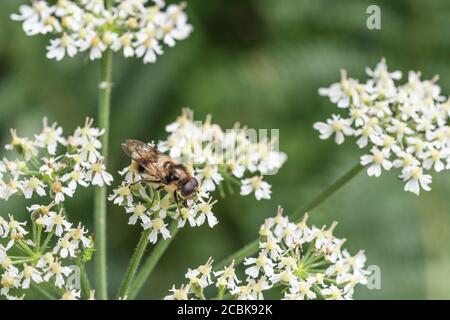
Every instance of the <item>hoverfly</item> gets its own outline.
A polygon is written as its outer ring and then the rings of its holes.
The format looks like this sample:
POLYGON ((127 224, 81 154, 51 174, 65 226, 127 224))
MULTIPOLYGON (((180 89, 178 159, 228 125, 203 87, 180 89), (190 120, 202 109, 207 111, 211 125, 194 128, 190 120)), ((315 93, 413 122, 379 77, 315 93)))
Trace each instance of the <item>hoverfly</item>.
POLYGON ((164 187, 168 192, 172 192, 179 211, 178 192, 185 198, 189 197, 197 192, 198 182, 189 172, 186 166, 174 160, 167 155, 159 151, 154 147, 149 144, 133 139, 128 139, 122 145, 123 150, 138 166, 138 171, 144 179, 137 182, 146 182, 156 184, 160 186, 155 190, 159 191, 164 187))

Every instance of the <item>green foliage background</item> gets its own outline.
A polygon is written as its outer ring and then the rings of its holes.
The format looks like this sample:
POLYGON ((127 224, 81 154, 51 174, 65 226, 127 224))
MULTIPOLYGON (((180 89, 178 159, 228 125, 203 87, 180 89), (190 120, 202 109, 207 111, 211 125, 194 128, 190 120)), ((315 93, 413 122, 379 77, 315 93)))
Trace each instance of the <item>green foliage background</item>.
MULTIPOLYGON (((280 147, 290 158, 278 175, 268 178, 273 185, 273 200, 257 202, 251 197, 229 196, 218 203, 216 210, 221 223, 214 228, 184 229, 178 235, 147 284, 140 298, 161 298, 173 283, 180 284, 187 268, 201 264, 210 256, 220 260, 254 238, 260 225, 266 217, 274 215, 278 204, 284 205, 286 214, 303 205, 357 162, 362 152, 352 142, 339 147, 331 141, 320 141, 312 126, 315 121, 323 120, 334 111, 330 101, 317 95, 317 89, 338 81, 340 68, 346 68, 352 76, 364 78, 364 66, 373 66, 384 56, 393 70, 421 70, 427 79, 438 73, 444 94, 450 94, 450 28, 450 2, 443 0, 416 1, 248 0, 226 0, 204 1, 189 1, 188 12, 195 30, 191 38, 166 51, 155 65, 144 65, 139 61, 115 56, 110 170, 115 173, 129 162, 119 147, 122 140, 132 137, 149 141, 165 137, 164 126, 175 118, 183 106, 192 107, 198 120, 211 112, 215 121, 227 129, 236 121, 254 128, 280 128, 280 147), (366 28, 366 8, 371 4, 379 4, 382 12, 382 29, 371 31, 366 28)), ((310 222, 319 225, 339 221, 337 235, 348 239, 346 245, 353 253, 365 248, 369 264, 380 265, 382 278, 380 290, 358 289, 355 298, 386 299, 411 298, 450 298, 450 214, 450 174, 434 175, 433 190, 418 197, 402 190, 404 184, 397 180, 397 172, 390 172, 377 179, 361 174, 341 192, 313 213, 310 222)), ((9 141, 9 127, 18 128, 21 135, 31 135, 39 130, 42 117, 47 116, 70 132, 88 116, 96 116, 97 85, 99 81, 99 62, 87 63, 84 56, 58 63, 45 59, 45 49, 48 39, 44 37, 26 38, 19 24, 10 21, 9 14, 17 11, 18 4, 25 1, 1 0, 0 5, 0 141, 2 145, 9 141)), ((127 226, 127 216, 119 207, 108 205, 108 263, 111 293, 117 288, 139 236, 139 226, 127 226)), ((85 222, 92 231, 92 192, 84 191, 68 203, 69 215, 85 222)), ((26 215, 23 200, 15 198, 0 205, 0 214, 5 215, 9 212, 26 215)))

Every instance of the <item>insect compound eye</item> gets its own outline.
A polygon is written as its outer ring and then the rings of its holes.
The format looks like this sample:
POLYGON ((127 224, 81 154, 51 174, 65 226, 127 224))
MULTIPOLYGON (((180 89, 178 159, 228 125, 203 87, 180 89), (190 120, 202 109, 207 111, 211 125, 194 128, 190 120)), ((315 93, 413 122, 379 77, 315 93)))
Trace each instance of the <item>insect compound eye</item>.
POLYGON ((198 181, 194 178, 193 178, 185 184, 182 188, 181 193, 184 197, 191 195, 195 190, 198 185, 198 181))

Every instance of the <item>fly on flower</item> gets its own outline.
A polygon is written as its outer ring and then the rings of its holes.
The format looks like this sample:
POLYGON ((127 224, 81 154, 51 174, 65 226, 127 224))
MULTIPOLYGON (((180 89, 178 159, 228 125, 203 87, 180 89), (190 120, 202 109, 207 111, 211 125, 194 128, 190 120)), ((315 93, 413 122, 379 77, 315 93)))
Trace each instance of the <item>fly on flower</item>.
POLYGON ((186 227, 199 227, 206 222, 212 228, 219 223, 213 212, 213 206, 216 202, 211 193, 217 190, 225 197, 225 186, 231 195, 234 186, 240 187, 241 195, 255 194, 257 200, 270 199, 271 185, 262 179, 272 171, 280 168, 286 159, 286 155, 271 148, 273 142, 266 140, 254 143, 246 134, 246 130, 242 130, 237 126, 225 132, 219 125, 211 122, 211 116, 207 116, 205 122, 195 121, 191 109, 184 109, 177 120, 165 127, 170 136, 154 145, 135 140, 127 140, 122 146, 126 154, 132 159, 131 164, 119 172, 123 179, 119 186, 113 190, 108 199, 118 205, 124 207, 126 212, 131 214, 128 222, 132 225, 138 223, 149 233, 148 238, 151 243, 157 243, 159 234, 165 239, 172 237, 169 231, 186 227), (237 152, 226 153, 232 147, 237 152))
POLYGON ((122 148, 127 155, 137 164, 138 170, 141 174, 145 182, 153 183, 158 185, 157 192, 164 187, 168 193, 172 191, 179 210, 178 193, 186 198, 191 196, 197 192, 198 182, 191 174, 188 169, 184 164, 177 162, 165 154, 159 151, 153 146, 138 140, 130 139, 122 144, 122 148))

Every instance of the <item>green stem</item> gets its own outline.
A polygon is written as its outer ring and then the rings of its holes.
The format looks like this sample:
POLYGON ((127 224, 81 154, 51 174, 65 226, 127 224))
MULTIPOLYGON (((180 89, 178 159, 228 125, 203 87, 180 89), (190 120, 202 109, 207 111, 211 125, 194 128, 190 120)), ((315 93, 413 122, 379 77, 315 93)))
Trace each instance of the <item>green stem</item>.
POLYGON ((14 243, 14 246, 18 249, 24 254, 28 257, 31 255, 25 250, 17 243, 14 243))
POLYGON ((240 186, 241 186, 241 184, 240 180, 235 177, 235 176, 231 174, 225 169, 223 170, 221 170, 221 174, 229 181, 233 182, 235 185, 240 186))
POLYGON ((350 181, 360 173, 364 168, 359 162, 346 173, 337 180, 321 193, 317 196, 304 207, 299 209, 292 214, 290 218, 294 220, 300 220, 305 213, 310 213, 318 207, 329 198, 331 197, 340 190, 350 181))
POLYGON ((34 283, 31 283, 31 287, 37 291, 47 299, 50 300, 56 300, 56 298, 50 293, 38 285, 34 283))
POLYGON ((225 291, 225 287, 223 286, 221 286, 218 291, 217 301, 218 300, 223 300, 224 293, 225 291))
POLYGON ((126 299, 127 295, 128 295, 129 287, 135 275, 145 251, 147 246, 149 242, 148 238, 152 230, 153 229, 148 229, 143 231, 141 235, 140 239, 133 255, 130 261, 130 263, 125 276, 118 291, 117 298, 121 298, 126 299))
POLYGON ((25 251, 25 252, 31 256, 35 255, 34 254, 33 250, 24 242, 21 240, 19 240, 15 242, 25 251))
POLYGON ((51 232, 49 232, 45 239, 43 244, 40 248, 40 252, 43 253, 44 253, 47 248, 49 242, 53 236, 55 232, 53 229, 51 232))
POLYGON ((78 263, 77 263, 80 269, 80 280, 84 295, 84 298, 87 299, 89 298, 91 290, 92 290, 89 278, 88 277, 85 267, 85 265, 82 261, 78 261, 78 263))
POLYGON ((41 177, 42 175, 41 173, 37 171, 32 171, 28 170, 25 172, 21 174, 24 176, 36 176, 41 177))
MULTIPOLYGON (((95 189, 95 211, 94 215, 95 227, 95 246, 96 250, 95 263, 95 273, 97 294, 99 299, 107 299, 106 248, 106 186, 95 189)), ((107 165, 108 148, 109 126, 111 94, 112 62, 113 54, 111 50, 107 50, 102 58, 101 71, 101 80, 99 97, 98 114, 99 127, 106 130, 101 138, 102 146, 102 152, 104 159, 104 164, 107 165)))
POLYGON ((22 264, 26 263, 33 262, 34 259, 32 258, 27 258, 25 259, 12 261, 11 264, 13 265, 22 264))
MULTIPOLYGON (((297 210, 289 216, 293 220, 299 220, 306 212, 310 213, 326 200, 332 196, 337 192, 361 171, 364 167, 358 164, 351 168, 346 174, 342 176, 317 196, 305 206, 297 210)), ((257 252, 259 248, 259 239, 255 240, 217 264, 215 270, 219 270, 228 265, 234 260, 236 264, 238 264, 243 261, 245 257, 251 256, 257 252)))
POLYGON ((150 255, 145 262, 140 271, 133 282, 128 295, 128 299, 135 299, 139 293, 147 279, 166 250, 174 238, 179 229, 177 228, 178 221, 176 220, 171 223, 169 227, 169 231, 171 235, 171 238, 164 240, 160 240, 159 242, 152 251, 150 255))
POLYGON ((37 171, 33 171, 36 172, 36 175, 41 175, 40 171, 39 173, 39 169, 41 167, 40 162, 37 157, 33 156, 34 157, 30 158, 30 162, 34 167, 37 171))
POLYGON ((223 186, 221 185, 223 184, 219 184, 218 186, 219 192, 221 198, 225 198, 226 197, 223 186))
POLYGON ((37 227, 37 236, 35 246, 35 251, 38 252, 40 251, 40 246, 42 230, 42 226, 40 223, 37 227))
POLYGON ((36 223, 33 219, 32 222, 32 237, 34 244, 35 242, 35 247, 36 247, 37 229, 36 223))

